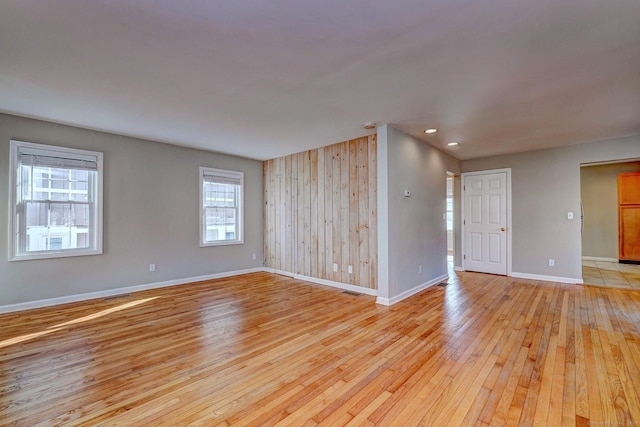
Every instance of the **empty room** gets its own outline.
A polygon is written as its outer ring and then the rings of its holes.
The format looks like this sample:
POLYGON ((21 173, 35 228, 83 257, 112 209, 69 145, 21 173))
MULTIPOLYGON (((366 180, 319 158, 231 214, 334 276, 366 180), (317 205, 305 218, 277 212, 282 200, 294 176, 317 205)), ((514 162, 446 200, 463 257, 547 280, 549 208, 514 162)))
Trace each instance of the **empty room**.
POLYGON ((284 1, 0 0, 0 426, 166 426, 590 426, 634 426, 640 423, 640 2, 621 0, 543 1, 284 1))

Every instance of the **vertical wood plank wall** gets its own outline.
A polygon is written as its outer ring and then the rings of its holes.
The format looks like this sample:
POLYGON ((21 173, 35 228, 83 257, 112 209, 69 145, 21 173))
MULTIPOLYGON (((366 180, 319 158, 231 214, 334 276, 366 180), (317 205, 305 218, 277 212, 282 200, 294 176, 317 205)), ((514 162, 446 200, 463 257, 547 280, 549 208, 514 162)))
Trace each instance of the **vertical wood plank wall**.
POLYGON ((263 165, 265 205, 265 266, 274 269, 373 289, 377 289, 377 164, 376 136, 372 135, 321 148, 265 161, 263 165), (338 272, 333 271, 333 263, 338 264, 338 272), (348 273, 348 265, 352 265, 352 274, 348 273))

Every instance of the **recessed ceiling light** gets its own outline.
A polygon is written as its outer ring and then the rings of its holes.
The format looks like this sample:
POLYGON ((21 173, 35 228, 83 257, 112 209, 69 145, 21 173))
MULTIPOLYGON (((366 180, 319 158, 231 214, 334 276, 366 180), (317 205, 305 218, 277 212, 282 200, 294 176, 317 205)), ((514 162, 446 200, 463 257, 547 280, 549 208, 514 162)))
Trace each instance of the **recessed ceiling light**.
POLYGON ((376 128, 376 123, 374 122, 365 122, 363 125, 364 129, 369 130, 376 128))
POLYGON ((458 146, 459 144, 459 142, 451 142, 446 145, 450 146, 458 146))
POLYGON ((424 132, 427 134, 432 134, 437 132, 437 129, 433 128, 429 128, 431 129, 426 129, 424 132))

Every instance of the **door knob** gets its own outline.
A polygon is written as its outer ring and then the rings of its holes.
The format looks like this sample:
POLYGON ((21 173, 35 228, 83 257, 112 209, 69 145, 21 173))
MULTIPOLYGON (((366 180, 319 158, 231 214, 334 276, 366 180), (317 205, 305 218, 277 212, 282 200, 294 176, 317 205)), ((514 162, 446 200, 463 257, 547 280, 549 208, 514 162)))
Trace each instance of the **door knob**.
POLYGON ((501 231, 505 232, 503 231, 507 230, 503 227, 501 229, 501 231))

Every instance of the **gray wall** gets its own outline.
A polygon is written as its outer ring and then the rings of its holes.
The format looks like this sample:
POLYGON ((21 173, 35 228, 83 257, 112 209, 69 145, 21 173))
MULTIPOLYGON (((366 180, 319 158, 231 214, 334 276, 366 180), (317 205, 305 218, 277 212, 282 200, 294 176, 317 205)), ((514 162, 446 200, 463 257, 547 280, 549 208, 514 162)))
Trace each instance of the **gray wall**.
POLYGON ((587 163, 640 158, 640 134, 628 137, 587 143, 552 149, 540 150, 510 155, 462 161, 462 172, 468 172, 504 168, 512 168, 512 272, 534 274, 578 279, 582 278, 581 265, 580 186, 580 164, 587 163), (567 220, 567 211, 574 211, 575 220, 567 220), (548 267, 548 258, 555 258, 555 267, 548 267))
POLYGON ((617 177, 618 173, 631 172, 640 172, 640 162, 631 162, 581 167, 581 197, 585 214, 584 223, 584 229, 582 235, 582 256, 618 259, 618 216, 617 177))
POLYGON ((263 201, 262 162, 66 126, 35 120, 0 114, 0 305, 4 305, 150 283, 187 278, 263 266, 263 201), (9 262, 7 244, 9 185, 9 143, 11 139, 104 152, 104 226, 103 255, 9 262), (199 248, 199 214, 199 165, 245 172, 245 244, 239 245, 199 248), (149 263, 156 263, 157 272, 149 272, 149 263), (253 262, 251 254, 257 253, 257 259, 253 262))
MULTIPOLYGON (((387 149, 387 165, 388 245, 388 291, 391 298, 447 273, 446 256, 447 252, 446 225, 443 215, 446 211, 446 172, 460 173, 460 161, 390 126, 380 127, 378 144, 380 145, 380 132, 385 133, 387 149), (404 189, 410 190, 411 197, 403 197, 404 189), (420 264, 423 268, 422 273, 417 272, 420 264)), ((459 205, 459 201, 454 201, 454 206, 459 205)), ((456 241, 456 248, 460 247, 456 241)))

